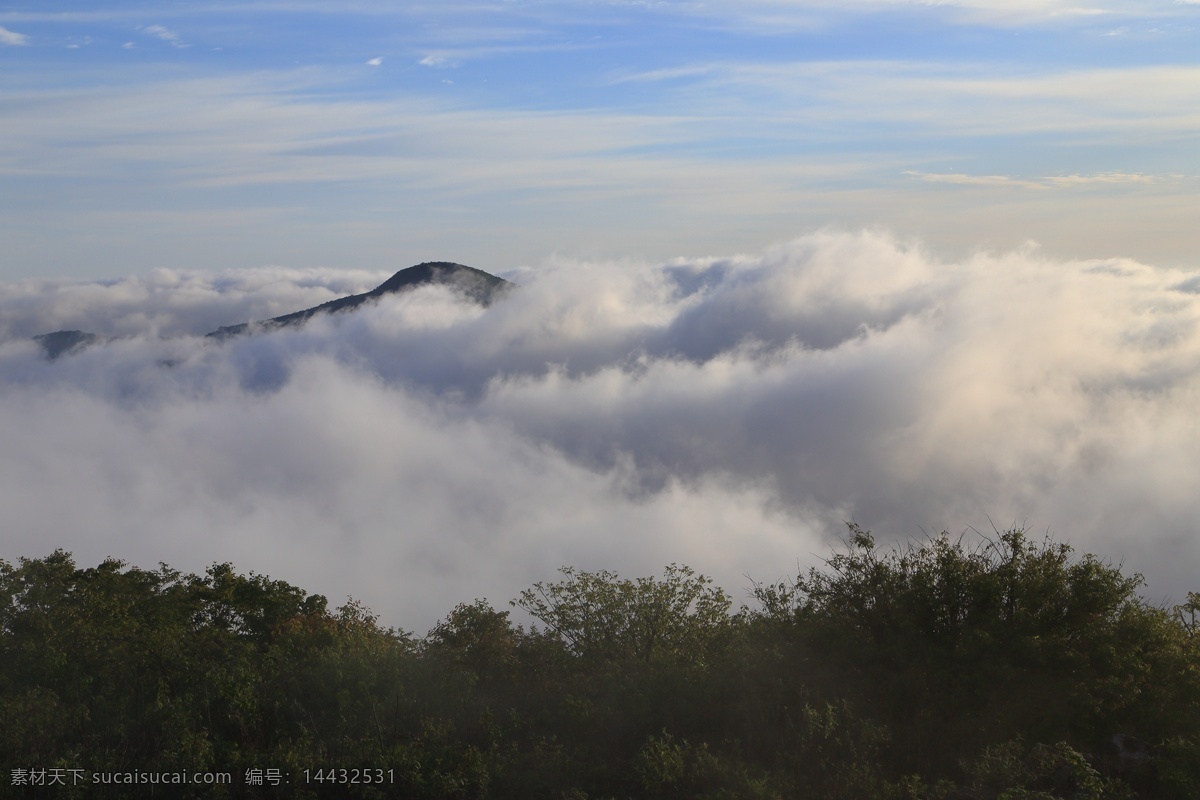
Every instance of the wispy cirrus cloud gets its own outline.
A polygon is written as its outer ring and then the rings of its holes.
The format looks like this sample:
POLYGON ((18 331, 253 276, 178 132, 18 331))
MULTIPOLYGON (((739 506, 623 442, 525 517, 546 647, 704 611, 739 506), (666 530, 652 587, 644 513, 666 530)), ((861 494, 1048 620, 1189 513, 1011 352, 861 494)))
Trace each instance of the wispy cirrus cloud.
POLYGON ((1170 4, 1151 0, 1097 0, 1081 3, 1070 0, 930 0, 923 2, 908 0, 750 0, 746 3, 735 0, 720 0, 702 4, 680 4, 679 9, 688 13, 724 15, 750 25, 775 26, 783 30, 793 27, 808 27, 822 22, 812 14, 864 15, 882 12, 901 12, 914 15, 938 16, 950 22, 973 24, 1023 25, 1111 17, 1150 16, 1173 16, 1180 12, 1170 4))
MULTIPOLYGON (((6 126, 0 172, 42 171, 60 175, 114 175, 137 160, 176 166, 161 177, 206 182, 319 179, 325 164, 353 179, 353 161, 339 161, 359 144, 382 157, 364 169, 420 168, 414 157, 463 158, 488 162, 480 177, 505 168, 496 159, 519 159, 567 169, 581 168, 598 155, 619 160, 652 147, 664 166, 733 137, 748 136, 792 150, 792 165, 806 160, 805 149, 862 122, 886 122, 886 136, 954 138, 1059 129, 1102 140, 1133 130, 1149 141, 1184 132, 1200 120, 1200 68, 1138 68, 1005 80, 940 76, 919 65, 799 64, 772 68, 727 66, 687 70, 682 74, 710 76, 720 85, 753 87, 780 96, 770 110, 748 119, 743 99, 715 95, 703 85, 668 100, 659 110, 628 113, 597 108, 558 112, 490 109, 409 94, 382 98, 330 99, 323 93, 343 79, 304 72, 265 74, 235 78, 164 81, 75 92, 67 90, 29 92, 30 108, 6 126), (110 113, 115 108, 134 109, 153 100, 161 112, 151 117, 110 113), (223 146, 232 136, 241 139, 237 150, 223 146), (54 158, 47 139, 56 130, 54 158)), ((1121 183, 1159 181, 1141 173, 1093 172, 1044 179, 1052 183, 1121 183)), ((861 139, 854 159, 868 157, 875 129, 864 127, 854 133, 861 139)), ((923 179, 963 182, 979 178, 923 172, 923 179)), ((1001 183, 1022 180, 993 173, 981 180, 1001 183)), ((428 66, 442 65, 438 56, 427 56, 428 66)))
POLYGON ((422 66, 436 68, 444 68, 456 66, 456 62, 447 56, 440 54, 429 54, 419 59, 417 63, 422 66))
MULTIPOLYGON (((807 119, 820 124, 884 122, 887 136, 936 135, 941 138, 1091 131, 1096 140, 1138 129, 1152 136, 1189 135, 1200 123, 1200 66, 1194 65, 1032 70, 1020 65, 999 69, 994 64, 960 63, 951 67, 934 61, 841 61, 735 62, 707 62, 668 69, 614 73, 610 80, 621 82, 657 82, 681 80, 684 86, 671 95, 672 108, 689 103, 699 112, 701 102, 709 102, 709 114, 730 115, 758 107, 756 122, 807 119)), ((869 135, 875 128, 848 131, 855 136, 869 135)))
POLYGON ((199 263, 220 241, 208 233, 229 208, 275 221, 255 244, 233 230, 225 240, 249 249, 238 263, 385 263, 388 253, 418 235, 430 258, 463 247, 465 229, 481 252, 504 253, 506 264, 539 258, 549 248, 669 254, 685 232, 715 249, 753 245, 829 224, 893 226, 950 247, 1034 238, 1061 252, 1100 254, 1095 236, 1078 233, 1096 220, 1124 220, 1116 252, 1179 261, 1189 257, 1196 199, 1181 180, 1144 183, 1137 208, 1126 208, 1133 182, 1115 175, 1200 174, 1193 134, 1200 126, 1200 76, 1185 25, 1162 14, 1195 14, 1195 6, 1128 2, 858 2, 574 3, 357 2, 330 7, 311 2, 177 4, 153 17, 148 3, 112 0, 86 21, 52 5, 36 11, 0 11, 0 23, 24 32, 95 22, 98 47, 7 49, 11 57, 48 63, 15 71, 0 92, 6 123, 0 131, 0 231, 25 275, 59 262, 79 271, 100 251, 110 260, 128 252, 140 267, 199 263), (1088 210, 1053 208, 1055 192, 1012 192, 1001 214, 985 215, 899 174, 906 168, 949 175, 925 181, 1091 187, 1088 210), (1000 13, 1002 6, 1046 22, 1016 33, 979 17, 964 35, 964 13, 1000 13), (181 227, 140 236, 137 215, 173 215, 181 227), (1152 210, 1168 237, 1136 237, 1134 221, 1152 210), (137 59, 117 49, 136 22, 151 23, 136 37, 137 59), (213 46, 161 65, 185 39, 213 46), (1078 23, 1082 7, 1108 13, 1103 26, 1078 23), (393 69, 361 70, 381 55, 393 69), (1128 28, 1130 36, 1104 38, 1102 29, 1128 28), (785 20, 820 22, 808 33, 785 20), (64 177, 76 188, 61 197, 64 177))
POLYGON ((0 44, 12 46, 23 46, 29 44, 29 36, 16 32, 0 26, 0 44))
POLYGON ((970 186, 986 186, 1034 189, 1064 188, 1088 186, 1139 185, 1158 184, 1183 180, 1184 176, 1178 174, 1162 176, 1141 173, 1107 172, 1083 175, 1079 174, 1022 178, 1003 175, 982 175, 959 173, 936 173, 907 170, 904 174, 925 182, 970 186))
POLYGON ((183 42, 177 32, 158 24, 154 24, 145 27, 141 30, 147 35, 165 42, 176 48, 185 48, 189 46, 183 42))
MULTIPOLYGON (((311 70, 125 84, 111 81, 75 91, 34 86, 6 93, 22 110, 0 130, 0 174, 10 180, 122 181, 133 173, 142 176, 139 194, 161 196, 195 247, 165 249, 142 265, 202 264, 201 258, 282 261, 276 237, 303 219, 286 241, 312 241, 294 252, 303 267, 342 262, 337 230, 355 230, 353 252, 370 253, 370 266, 383 263, 396 248, 441 230, 444 242, 423 252, 435 259, 464 248, 459 226, 468 224, 474 234, 467 247, 502 255, 505 264, 538 257, 546 245, 591 247, 590 219, 619 219, 626 247, 665 255, 666 231, 717 246, 723 240, 768 239, 834 221, 852 225, 887 224, 966 247, 1002 234, 1007 242, 1035 238, 1057 249, 1080 245, 1098 256, 1095 219, 1115 220, 1104 231, 1126 237, 1143 212, 1178 227, 1178 237, 1120 245, 1118 252, 1192 252, 1186 238, 1196 201, 1183 180, 1142 183, 1088 167, 1081 144, 1103 149, 1130 138, 1138 144, 1126 161, 1168 161, 1158 176, 1180 171, 1193 156, 1187 138, 1200 122, 1197 69, 1159 67, 1097 70, 1059 75, 949 75, 935 64, 825 63, 776 65, 712 64, 637 110, 594 108, 540 109, 495 107, 473 101, 468 92, 436 97, 401 87, 382 95, 337 94, 359 72, 311 70), (1068 166, 1050 185, 1086 184, 1097 189, 1077 224, 1043 205, 1015 206, 1003 220, 934 196, 908 197, 896 175, 918 163, 945 162, 947 150, 977 164, 976 143, 1018 136, 1035 141, 1040 159, 1068 166), (224 239, 212 235, 213 202, 242 210, 240 216, 259 220, 271 251, 232 228, 224 239), (1130 213, 1121 200, 1137 184, 1162 196, 1130 213), (351 215, 347 197, 369 199, 372 212, 351 215), (213 251, 237 242, 246 255, 213 251), (236 198, 221 193, 255 189, 236 198)), ((136 209, 106 193, 101 208, 44 210, 10 201, 8 243, 26 258, 62 261, 48 221, 71 219, 69 231, 89 230, 92 243, 112 241, 113 258, 136 231, 136 209)), ((976 172, 996 184, 1041 180, 1011 173, 1008 163, 976 172)), ((927 167, 925 181, 979 181, 965 173, 939 178, 927 167)))
POLYGON ((1193 7, 1159 0, 1099 0, 1081 3, 1052 0, 934 0, 928 3, 909 0, 754 0, 723 0, 719 2, 640 5, 651 7, 658 13, 684 16, 703 25, 770 38, 836 31, 840 26, 866 24, 878 19, 941 26, 948 30, 970 28, 997 32, 1028 30, 1084 30, 1100 24, 1114 25, 1130 21, 1160 20, 1169 22, 1194 19, 1193 7))
POLYGON ((1142 185, 1175 182, 1185 179, 1182 174, 1160 175, 1152 175, 1141 173, 1109 172, 1102 172, 1093 174, 1081 175, 1077 174, 1057 176, 1048 176, 1041 179, 1047 183, 1058 186, 1102 185, 1125 184, 1142 185))
POLYGON ((905 174, 926 182, 973 186, 994 186, 1037 189, 1048 188, 1046 183, 1034 180, 1025 180, 1002 175, 975 175, 960 173, 930 173, 905 170, 905 174))

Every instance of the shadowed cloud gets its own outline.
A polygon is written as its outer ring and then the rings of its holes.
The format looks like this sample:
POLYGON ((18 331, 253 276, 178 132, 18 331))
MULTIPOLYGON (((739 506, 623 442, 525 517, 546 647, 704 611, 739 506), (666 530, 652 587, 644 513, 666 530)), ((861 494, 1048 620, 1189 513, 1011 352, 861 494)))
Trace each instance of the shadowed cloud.
POLYGON ((850 518, 886 538, 1023 521, 1148 573, 1151 596, 1180 598, 1194 583, 1200 431, 1193 412, 1200 393, 1200 301, 1191 275, 1125 260, 1061 261, 1027 250, 944 261, 888 235, 821 233, 753 254, 644 263, 556 261, 522 273, 519 287, 485 308, 444 285, 423 285, 341 313, 222 342, 200 335, 228 319, 268 318, 377 286, 379 274, 270 270, 215 274, 170 271, 101 283, 29 282, 0 286, 0 316, 10 323, 0 350, 0 493, 8 520, 8 558, 67 547, 85 561, 110 556, 197 569, 216 559, 286 578, 336 598, 353 593, 392 622, 421 629, 462 599, 480 595, 501 603, 563 563, 648 575, 670 561, 692 564, 738 594, 747 578, 771 581, 820 556, 850 518), (47 362, 25 336, 39 317, 61 327, 124 337, 47 362))

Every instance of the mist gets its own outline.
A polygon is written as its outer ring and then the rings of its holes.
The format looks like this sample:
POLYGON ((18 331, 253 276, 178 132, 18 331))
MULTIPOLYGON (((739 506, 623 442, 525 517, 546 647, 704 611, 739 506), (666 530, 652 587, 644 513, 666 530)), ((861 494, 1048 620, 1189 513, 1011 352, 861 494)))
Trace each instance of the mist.
POLYGON ((498 607, 563 564, 646 576, 673 562, 691 565, 744 601, 751 580, 774 581, 821 562, 853 520, 890 545, 944 530, 974 538, 1019 525, 1144 573, 1153 602, 1179 602, 1197 584, 1200 453, 1200 276, 1123 259, 1068 261, 1028 248, 945 261, 913 241, 871 231, 816 233, 751 254, 612 263, 559 258, 509 274, 521 287, 486 309, 433 285, 306 325, 218 342, 202 335, 220 326, 282 314, 373 287, 388 273, 274 267, 228 272, 169 270, 99 282, 29 280, 0 286, 0 495, 5 513, 5 560, 68 549, 85 565, 111 555, 147 568, 162 562, 193 572, 222 561, 326 594, 335 605, 353 595, 391 624, 423 632, 459 602, 485 597, 498 607), (30 336, 66 328, 96 332, 108 341, 49 362, 30 336))

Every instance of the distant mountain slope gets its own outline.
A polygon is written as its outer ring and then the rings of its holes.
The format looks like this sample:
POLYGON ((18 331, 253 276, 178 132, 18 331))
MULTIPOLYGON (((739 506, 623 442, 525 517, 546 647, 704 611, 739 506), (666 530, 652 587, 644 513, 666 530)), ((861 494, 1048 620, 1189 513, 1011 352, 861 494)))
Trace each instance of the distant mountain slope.
MULTIPOLYGON (((426 262, 399 271, 370 292, 339 298, 314 307, 262 321, 221 327, 205 335, 221 340, 259 329, 267 329, 301 324, 317 314, 347 311, 386 295, 414 289, 424 285, 448 285, 468 298, 486 307, 514 286, 511 282, 478 269, 451 262, 426 262)), ((79 330, 63 330, 31 337, 42 347, 47 360, 51 360, 80 351, 91 345, 110 340, 93 333, 79 330)))
POLYGON ((347 311, 386 295, 409 290, 425 285, 448 285, 481 305, 488 306, 513 285, 508 281, 472 267, 450 262, 426 262, 400 271, 376 288, 366 293, 339 298, 314 307, 263 321, 222 327, 206 335, 221 339, 249 332, 253 328, 270 328, 300 324, 317 314, 347 311))
POLYGON ((54 360, 61 356, 84 349, 90 345, 100 341, 100 337, 95 334, 79 330, 64 330, 35 336, 32 339, 42 347, 46 356, 50 360, 54 360))

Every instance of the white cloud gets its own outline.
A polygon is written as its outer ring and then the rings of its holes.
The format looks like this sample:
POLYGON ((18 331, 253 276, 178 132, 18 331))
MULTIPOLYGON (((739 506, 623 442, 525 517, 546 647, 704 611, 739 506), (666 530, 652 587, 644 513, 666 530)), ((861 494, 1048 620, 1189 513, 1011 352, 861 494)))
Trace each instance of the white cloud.
POLYGON ((1038 177, 1025 179, 1002 175, 976 175, 960 173, 932 173, 908 170, 903 173, 926 182, 941 183, 969 186, 987 186, 1037 189, 1078 187, 1082 186, 1143 185, 1180 181, 1185 177, 1181 175, 1158 176, 1141 173, 1109 172, 1038 177))
POLYGON ((365 64, 375 67, 381 66, 383 59, 382 57, 376 57, 368 60, 365 64))
MULTIPOLYGON (((224 559, 341 598, 353 592, 390 621, 423 630, 458 601, 484 595, 500 604, 562 563, 648 575, 670 561, 691 563, 737 593, 750 577, 771 581, 819 558, 851 517, 885 539, 1023 521, 1147 573, 1153 600, 1195 589, 1197 499, 1193 480, 1200 468, 1200 279, 1126 260, 1060 261, 1026 250, 946 262, 883 234, 823 234, 800 239, 756 255, 679 259, 663 264, 560 261, 526 273, 520 290, 486 311, 430 288, 299 329, 217 343, 190 338, 130 337, 46 364, 31 344, 14 337, 0 345, 0 495, 10 530, 5 557, 41 554, 61 545, 92 561, 108 555, 193 569, 224 559)), ((270 270, 214 274, 169 272, 102 283, 28 282, 0 287, 0 314, 16 337, 45 324, 115 333, 194 331, 311 304, 377 282, 379 274, 270 270)))
POLYGON ((1049 176, 1041 179, 1047 183, 1059 186, 1073 186, 1099 184, 1103 185, 1112 184, 1128 184, 1141 185, 1158 183, 1166 181, 1177 181, 1183 179, 1183 175, 1158 176, 1139 173, 1109 172, 1082 175, 1078 174, 1059 176, 1049 176))
POLYGON ((181 48, 189 47, 182 42, 178 33, 158 24, 154 24, 143 28, 143 32, 153 37, 169 43, 174 47, 181 48))
POLYGON ((917 140, 1073 133, 1077 143, 1126 143, 1134 130, 1158 143, 1171 144, 1194 130, 1200 119, 1195 109, 1200 101, 1200 70, 1193 66, 1161 66, 1062 70, 997 70, 994 65, 969 66, 905 61, 843 61, 760 64, 718 63, 695 65, 664 75, 657 72, 620 76, 624 80, 661 80, 690 72, 700 78, 683 98, 710 103, 710 115, 752 114, 757 125, 800 123, 843 131, 843 137, 868 138, 882 125, 892 142, 917 140))
POLYGON ((1045 183, 1037 181, 1016 179, 1009 176, 999 175, 974 175, 959 173, 930 173, 915 171, 905 171, 906 174, 926 182, 979 186, 993 186, 1042 189, 1047 188, 1045 183))
POLYGON ((22 46, 29 44, 29 36, 12 31, 0 25, 0 44, 15 46, 22 46))
MULTIPOLYGON (((928 235, 941 247, 945 230, 970 242, 1036 238, 1063 252, 1160 255, 1149 248, 1166 241, 1177 264, 1194 252, 1195 191, 1159 183, 1161 215, 1144 203, 1132 208, 1122 184, 1091 181, 1095 197, 1110 188, 1104 209, 1032 206, 1031 191, 986 215, 897 177, 899 170, 958 162, 980 174, 1032 181, 1054 169, 1085 176, 1116 165, 1130 172, 1195 171, 1192 136, 1200 121, 1200 80, 1193 66, 1072 70, 1040 61, 972 63, 934 51, 930 62, 837 60, 824 63, 676 63, 681 56, 659 54, 632 93, 476 91, 482 72, 462 76, 452 92, 438 80, 454 70, 383 93, 347 89, 364 78, 356 64, 283 73, 245 72, 233 77, 215 62, 65 80, 59 71, 30 74, 5 89, 0 173, 22 185, 6 195, 6 271, 30 275, 47 268, 99 274, 154 265, 219 263, 380 264, 417 235, 433 251, 455 247, 470 228, 472 252, 495 252, 507 265, 541 257, 549 241, 565 251, 671 253, 681 240, 696 248, 742 248, 824 224, 889 224, 928 235), (234 193, 249 212, 273 214, 276 225, 235 245, 211 223, 234 193), (177 213, 176 227, 149 231, 136 212, 156 214, 165 208, 177 213), (1141 215, 1171 229, 1165 237, 1142 237, 1129 220, 1141 215), (61 179, 83 188, 69 205, 54 201, 61 179), (326 234, 334 225, 362 234, 340 241, 326 234), (617 95, 639 98, 636 106, 610 104, 617 95)), ((395 42, 408 59, 472 59, 474 46, 562 42, 506 25, 498 42, 486 38, 490 17, 464 45, 443 29, 395 42)), ((168 33, 201 29, 173 14, 158 21, 168 33)), ((565 82, 596 77, 590 74, 561 76, 565 82)), ((757 62, 779 57, 770 47, 757 62)), ((137 38, 138 51, 157 40, 137 38)), ((531 19, 549 8, 535 3, 531 19)))
POLYGON ((208 272, 161 269, 115 281, 83 282, 59 279, 29 279, 0 285, 0 340, 23 338, 55 330, 83 328, 106 336, 123 337, 141 334, 168 337, 203 334, 218 327, 250 319, 268 318, 350 294, 363 292, 379 284, 386 274, 366 271, 316 269, 302 270, 269 267, 252 270, 208 272))
POLYGON ((692 13, 727 16, 744 24, 766 29, 772 26, 779 30, 816 24, 812 15, 817 12, 855 13, 864 14, 900 9, 918 14, 941 14, 950 21, 958 20, 974 24, 1024 25, 1080 18, 1087 19, 1105 16, 1158 16, 1172 13, 1169 5, 1155 0, 1102 0, 1083 4, 1065 0, 719 0, 702 4, 680 4, 679 10, 692 13))
MULTIPOLYGON (((798 28, 812 28, 823 24, 832 15, 864 15, 901 11, 916 15, 935 16, 950 23, 985 24, 1011 26, 1052 23, 1080 19, 1174 16, 1181 13, 1171 5, 1194 4, 1198 0, 1177 0, 1173 3, 1156 0, 1094 0, 1082 3, 1071 0, 709 0, 708 2, 652 3, 656 10, 672 10, 678 13, 722 18, 733 24, 751 27, 760 32, 785 32, 798 28)), ((643 3, 625 3, 629 5, 648 5, 643 3)))

